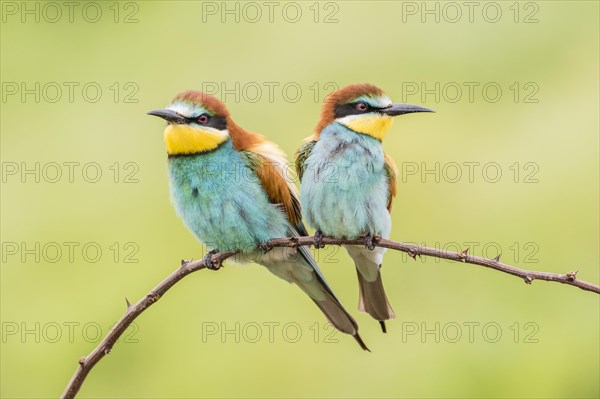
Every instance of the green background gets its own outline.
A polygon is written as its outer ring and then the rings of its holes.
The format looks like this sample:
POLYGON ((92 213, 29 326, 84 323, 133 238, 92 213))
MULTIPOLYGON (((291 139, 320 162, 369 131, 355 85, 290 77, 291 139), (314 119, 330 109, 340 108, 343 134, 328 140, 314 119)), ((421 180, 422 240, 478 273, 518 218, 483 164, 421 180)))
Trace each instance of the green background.
MULTIPOLYGON (((231 2, 226 5, 241 15, 206 15, 200 1, 99 2, 102 16, 96 23, 85 21, 79 2, 70 23, 65 6, 58 22, 50 8, 37 23, 33 15, 23 21, 4 5, 1 33, 1 155, 4 175, 1 196, 1 397, 58 397, 77 366, 77 360, 95 347, 98 326, 104 335, 125 309, 124 296, 135 302, 177 267, 181 258, 200 258, 205 251, 185 228, 170 207, 161 122, 144 114, 165 105, 180 90, 206 87, 206 81, 234 90, 239 81, 238 97, 218 91, 241 126, 267 135, 290 155, 315 128, 321 102, 333 85, 370 82, 383 88, 397 102, 405 101, 434 108, 437 114, 399 117, 383 145, 400 167, 398 198, 394 201, 392 239, 448 248, 471 246, 471 254, 494 256, 500 247, 504 262, 535 270, 564 272, 579 270, 579 278, 599 283, 599 7, 595 1, 496 2, 502 13, 498 22, 486 21, 481 3, 474 9, 472 22, 461 1, 461 18, 445 2, 297 2, 303 16, 296 23, 285 21, 282 11, 285 3, 278 3, 271 22, 261 1, 262 17, 254 23, 255 10, 231 2), (54 183, 51 163, 78 162, 72 183, 62 165, 62 177, 54 183), (407 95, 406 88, 440 84, 439 95, 407 95), (40 99, 10 93, 24 82, 30 89, 40 82, 40 99), (99 261, 86 260, 80 251, 87 242, 103 249, 99 261), (94 81, 103 91, 97 102, 83 96, 82 86, 94 81), (503 93, 496 103, 482 95, 482 87, 492 81, 503 93), (38 263, 34 255, 15 254, 13 243, 40 247, 38 263), (415 167, 433 169, 439 163, 439 181, 434 174, 408 174, 415 167), (85 177, 93 179, 96 162, 103 176, 95 184, 82 177, 82 167, 89 164, 85 177), (39 161, 39 183, 34 175, 20 175, 39 161), (281 92, 286 83, 302 89, 298 99, 292 89, 285 95, 281 92), (64 81, 78 83, 71 102, 64 81), (478 162, 471 182, 464 162, 478 162), (71 261, 64 242, 78 243, 71 261), (470 101, 465 82, 478 84, 470 101), (439 22, 421 8, 439 9, 439 22), (64 89, 55 103, 54 81, 64 89), (265 82, 278 85, 270 99, 265 82), (47 243, 57 243, 63 250, 60 257, 47 243), (252 86, 264 89, 257 101, 252 86), (455 84, 464 89, 456 102, 455 84), (6 174, 16 164, 19 174, 6 174), (503 173, 494 183, 496 167, 503 173), (456 180, 456 163, 463 174, 456 180)), ((385 255, 384 279, 397 319, 389 323, 389 333, 383 336, 377 323, 356 310, 357 290, 353 266, 344 252, 331 247, 320 251, 320 265, 332 286, 360 324, 362 335, 373 353, 363 353, 350 337, 327 330, 321 313, 299 290, 273 277, 262 266, 230 264, 217 273, 205 271, 189 276, 137 320, 136 326, 89 375, 80 397, 599 397, 599 296, 573 287, 535 281, 530 287, 517 278, 471 265, 419 258, 417 262, 391 250, 385 255), (235 331, 238 322, 239 343, 234 333, 220 336, 223 328, 235 331), (274 323, 273 342, 269 342, 269 323, 274 323), (219 334, 205 335, 207 328, 219 328, 219 334)), ((495 9, 486 8, 486 19, 495 19, 495 9)), ((295 18, 294 9, 286 8, 288 21, 295 18)), ((94 9, 88 9, 87 19, 94 19, 94 9)))

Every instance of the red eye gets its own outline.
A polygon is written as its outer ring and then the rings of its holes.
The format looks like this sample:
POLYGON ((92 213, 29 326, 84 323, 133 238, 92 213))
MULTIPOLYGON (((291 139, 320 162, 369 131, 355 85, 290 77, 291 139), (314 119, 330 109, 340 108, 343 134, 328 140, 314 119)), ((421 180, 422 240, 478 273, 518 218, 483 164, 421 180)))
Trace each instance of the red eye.
POLYGON ((198 123, 202 124, 206 124, 207 123, 209 118, 208 117, 206 114, 201 114, 197 119, 198 123))
POLYGON ((359 111, 364 111, 368 110, 368 105, 366 103, 362 102, 358 102, 355 107, 359 111))

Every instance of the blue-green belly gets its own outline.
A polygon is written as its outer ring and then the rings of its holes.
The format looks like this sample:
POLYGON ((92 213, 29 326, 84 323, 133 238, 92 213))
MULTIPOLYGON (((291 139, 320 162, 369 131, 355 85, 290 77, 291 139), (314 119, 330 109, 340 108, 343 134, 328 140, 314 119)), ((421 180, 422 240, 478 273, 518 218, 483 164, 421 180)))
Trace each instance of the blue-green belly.
POLYGON ((177 212, 187 226, 199 240, 209 247, 222 251, 239 250, 246 252, 253 252, 257 244, 275 238, 289 235, 288 222, 279 207, 270 203, 256 175, 248 166, 245 159, 233 148, 229 140, 212 152, 190 156, 169 157, 169 169, 172 201, 177 212))
POLYGON ((301 185, 301 200, 304 217, 308 224, 327 235, 352 238, 368 233, 388 237, 391 229, 391 219, 386 205, 390 194, 384 164, 384 154, 380 142, 368 136, 353 132, 338 123, 334 123, 323 130, 319 139, 305 163, 305 170, 301 185))

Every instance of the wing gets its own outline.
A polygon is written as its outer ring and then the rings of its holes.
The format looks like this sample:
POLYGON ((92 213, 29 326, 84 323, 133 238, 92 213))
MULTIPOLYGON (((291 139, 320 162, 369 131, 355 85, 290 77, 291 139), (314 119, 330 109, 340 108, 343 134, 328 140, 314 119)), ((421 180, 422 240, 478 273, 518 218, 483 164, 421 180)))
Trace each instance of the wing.
POLYGON ((396 179, 398 170, 396 165, 393 159, 385 153, 384 158, 384 167, 385 171, 388 181, 388 192, 389 190, 387 205, 387 209, 391 214, 393 198, 397 195, 397 183, 396 179))
MULTIPOLYGON (((308 232, 302 222, 301 209, 297 191, 295 186, 292 171, 283 153, 276 145, 265 140, 260 143, 240 152, 247 160, 250 167, 257 175, 271 203, 281 205, 290 223, 290 234, 295 237, 308 236, 308 232)), ((300 255, 315 272, 318 279, 329 294, 339 303, 339 301, 326 281, 310 252, 309 246, 302 246, 297 249, 300 255)))
POLYGON ((302 179, 304 172, 304 165, 306 160, 310 155, 314 146, 318 141, 312 139, 312 137, 296 151, 296 155, 295 164, 296 168, 296 172, 300 180, 302 179))
POLYGON ((285 157, 285 154, 273 143, 264 140, 240 152, 246 159, 249 166, 256 174, 271 203, 281 206, 290 223, 299 234, 303 235, 307 235, 305 227, 302 223, 301 208, 297 191, 295 186, 293 173, 285 157))

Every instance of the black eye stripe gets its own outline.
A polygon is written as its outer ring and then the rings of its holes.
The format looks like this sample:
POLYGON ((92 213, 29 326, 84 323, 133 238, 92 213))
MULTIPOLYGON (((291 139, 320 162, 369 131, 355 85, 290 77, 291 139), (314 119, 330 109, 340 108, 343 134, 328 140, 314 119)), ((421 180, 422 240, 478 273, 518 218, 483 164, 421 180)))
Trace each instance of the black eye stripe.
MULTIPOLYGON (((214 128, 218 130, 223 130, 227 129, 227 123, 225 118, 220 116, 215 116, 205 115, 209 118, 208 119, 207 123, 201 124, 200 125, 204 126, 208 126, 214 128)), ((187 118, 189 122, 190 123, 194 123, 199 124, 197 120, 199 118, 197 117, 195 118, 187 118)))
POLYGON ((214 128, 220 130, 226 130, 227 128, 227 123, 225 118, 223 117, 209 117, 209 121, 206 125, 214 128))
POLYGON ((334 108, 334 116, 336 119, 350 115, 355 115, 367 113, 375 111, 379 109, 371 106, 363 101, 359 101, 363 103, 368 107, 364 110, 358 110, 356 107, 359 102, 356 102, 336 105, 334 108))

